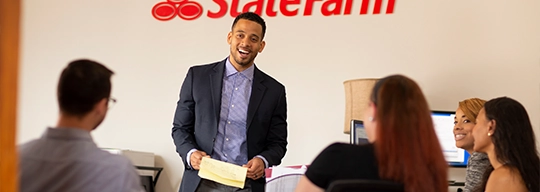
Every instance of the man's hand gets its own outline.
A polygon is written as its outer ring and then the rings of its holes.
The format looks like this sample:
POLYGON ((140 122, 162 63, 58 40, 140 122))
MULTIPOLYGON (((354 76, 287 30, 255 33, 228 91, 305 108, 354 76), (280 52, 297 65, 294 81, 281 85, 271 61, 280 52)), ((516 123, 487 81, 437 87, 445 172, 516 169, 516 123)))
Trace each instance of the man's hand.
POLYGON ((202 160, 203 157, 211 157, 208 155, 203 151, 196 150, 198 151, 193 152, 190 157, 190 163, 192 168, 196 170, 199 170, 200 168, 200 164, 202 160))
POLYGON ((247 161, 249 162, 245 165, 242 166, 248 168, 246 177, 255 180, 261 178, 264 174, 265 169, 265 165, 262 159, 258 158, 259 157, 255 157, 249 161, 247 161))

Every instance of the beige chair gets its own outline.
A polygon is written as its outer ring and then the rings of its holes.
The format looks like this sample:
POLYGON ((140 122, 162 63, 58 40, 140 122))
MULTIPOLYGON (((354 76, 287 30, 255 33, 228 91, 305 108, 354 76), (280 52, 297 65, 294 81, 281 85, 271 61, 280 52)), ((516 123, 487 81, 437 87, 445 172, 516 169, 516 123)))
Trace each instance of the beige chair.
POLYGON ((268 192, 294 192, 294 189, 295 190, 299 180, 303 174, 285 174, 272 179, 267 181, 265 187, 265 191, 268 192))

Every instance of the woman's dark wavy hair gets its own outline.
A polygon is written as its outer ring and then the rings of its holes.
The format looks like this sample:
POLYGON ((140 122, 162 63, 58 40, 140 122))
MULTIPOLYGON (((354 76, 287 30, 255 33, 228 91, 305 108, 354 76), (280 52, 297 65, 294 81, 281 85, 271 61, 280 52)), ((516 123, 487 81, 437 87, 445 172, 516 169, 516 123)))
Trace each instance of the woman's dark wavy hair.
MULTIPOLYGON (((491 100, 485 103, 484 108, 487 120, 495 120, 495 130, 491 138, 499 161, 510 167, 517 169, 530 192, 540 191, 539 183, 540 181, 540 160, 536 146, 535 136, 527 111, 520 102, 508 97, 500 97, 491 100)), ((493 169, 486 170, 486 176, 490 174, 493 169)), ((484 177, 484 189, 487 182, 488 177, 484 177)))

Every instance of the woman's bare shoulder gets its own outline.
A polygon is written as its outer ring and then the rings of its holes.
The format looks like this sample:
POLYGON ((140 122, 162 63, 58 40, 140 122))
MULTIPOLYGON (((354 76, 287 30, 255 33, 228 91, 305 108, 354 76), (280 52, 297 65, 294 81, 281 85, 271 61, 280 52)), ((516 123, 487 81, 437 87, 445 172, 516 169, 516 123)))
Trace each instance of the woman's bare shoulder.
POLYGON ((499 191, 504 192, 509 191, 522 192, 526 192, 528 191, 526 187, 518 170, 514 168, 508 166, 504 166, 497 169, 493 170, 489 177, 486 187, 486 192, 497 192, 499 191))

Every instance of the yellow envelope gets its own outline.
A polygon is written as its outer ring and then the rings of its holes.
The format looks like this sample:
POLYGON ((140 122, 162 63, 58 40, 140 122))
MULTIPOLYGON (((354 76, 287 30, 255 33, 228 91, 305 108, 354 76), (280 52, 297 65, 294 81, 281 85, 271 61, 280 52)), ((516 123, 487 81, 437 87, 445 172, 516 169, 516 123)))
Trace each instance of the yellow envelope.
POLYGON ((203 157, 200 165, 200 169, 198 175, 202 178, 210 180, 226 185, 241 188, 243 188, 246 180, 247 168, 243 167, 233 164, 217 160, 207 157, 203 157))

